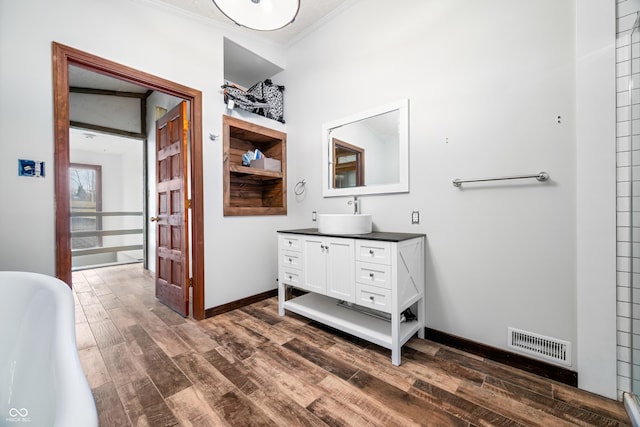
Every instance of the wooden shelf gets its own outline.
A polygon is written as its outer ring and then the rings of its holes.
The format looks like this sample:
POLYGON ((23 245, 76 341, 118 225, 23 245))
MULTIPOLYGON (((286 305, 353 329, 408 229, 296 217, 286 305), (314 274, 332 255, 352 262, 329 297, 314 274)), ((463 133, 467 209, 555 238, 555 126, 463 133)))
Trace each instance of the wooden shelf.
POLYGON ((254 215, 286 215, 287 211, 286 196, 286 133, 224 115, 223 120, 223 171, 224 197, 223 210, 225 216, 254 215), (281 172, 277 171, 242 166, 242 155, 248 151, 258 149, 267 157, 281 161, 281 172))
POLYGON ((243 166, 234 165, 230 165, 230 172, 233 173, 263 177, 263 179, 279 179, 283 177, 283 173, 281 172, 243 166))

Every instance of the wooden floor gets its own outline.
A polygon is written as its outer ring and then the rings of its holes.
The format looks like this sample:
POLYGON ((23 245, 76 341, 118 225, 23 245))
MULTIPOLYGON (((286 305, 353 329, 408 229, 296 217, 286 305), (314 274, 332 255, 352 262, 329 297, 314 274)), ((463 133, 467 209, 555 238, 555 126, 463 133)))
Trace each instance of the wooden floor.
POLYGON ((154 299, 154 283, 138 264, 75 272, 73 278, 76 300, 77 342, 81 361, 96 401, 101 426, 293 426, 409 426, 413 425, 444 426, 496 425, 500 426, 627 425, 629 421, 620 403, 603 398, 425 340, 414 338, 403 349, 402 366, 394 367, 390 362, 390 351, 334 332, 294 315, 279 317, 275 298, 199 322, 180 317, 154 299))

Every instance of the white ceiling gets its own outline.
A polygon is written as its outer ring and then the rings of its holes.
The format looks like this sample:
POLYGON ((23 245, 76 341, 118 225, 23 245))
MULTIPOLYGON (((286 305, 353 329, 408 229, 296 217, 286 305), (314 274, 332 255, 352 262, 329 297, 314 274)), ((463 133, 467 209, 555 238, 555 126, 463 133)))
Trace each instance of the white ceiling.
POLYGON ((69 128, 69 134, 70 150, 75 150, 113 155, 122 155, 126 153, 132 154, 141 155, 142 151, 142 140, 140 139, 123 137, 90 130, 74 128, 69 128))
POLYGON ((72 87, 109 90, 121 92, 146 93, 148 89, 138 85, 110 77, 72 65, 69 65, 69 86, 72 87))
MULTIPOLYGON (((300 0, 300 6, 298 15, 293 23, 281 29, 273 31, 257 31, 238 26, 220 12, 211 0, 148 0, 160 6, 164 6, 220 24, 230 25, 237 29, 277 43, 285 45, 294 41, 323 22, 334 14, 353 4, 356 0, 300 0)), ((249 2, 250 0, 236 0, 249 2)))
MULTIPOLYGON (((291 43, 309 33, 332 17, 359 0, 300 0, 299 12, 294 22, 284 28, 273 31, 257 31, 238 26, 221 13, 214 4, 212 0, 147 0, 152 4, 161 7, 169 8, 180 13, 211 22, 216 25, 228 26, 235 31, 239 31, 277 43, 285 45, 291 43)), ((79 67, 69 66, 69 78, 70 86, 85 88, 115 90, 115 91, 144 93, 148 90, 142 87, 85 70, 79 67)), ((278 70, 265 76, 254 75, 240 76, 238 70, 227 69, 227 63, 237 65, 241 70, 248 61, 256 61, 257 56, 247 59, 243 48, 229 41, 225 41, 225 56, 231 55, 235 59, 225 58, 225 73, 233 76, 238 80, 232 82, 247 86, 275 74, 278 70)), ((245 72, 257 67, 244 67, 245 72)), ((252 1, 250 0, 236 0, 240 1, 252 1)), ((261 69, 266 68, 262 64, 261 69)))

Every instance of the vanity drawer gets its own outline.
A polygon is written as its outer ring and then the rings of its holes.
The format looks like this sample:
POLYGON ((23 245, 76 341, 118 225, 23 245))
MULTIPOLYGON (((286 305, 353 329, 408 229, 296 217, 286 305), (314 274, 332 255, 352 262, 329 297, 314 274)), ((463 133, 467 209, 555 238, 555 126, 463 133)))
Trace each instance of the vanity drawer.
POLYGON ((304 282, 304 278, 302 270, 297 269, 288 267, 280 267, 280 276, 279 280, 284 284, 299 287, 303 286, 304 282))
POLYGON ((390 266, 388 265, 357 261, 356 264, 356 281, 363 284, 376 286, 382 288, 391 289, 390 266))
POLYGON ((381 241, 356 240, 356 260, 389 265, 391 260, 391 247, 389 242, 381 241))
POLYGON ((366 307, 389 313, 391 313, 391 291, 388 289, 380 288, 375 286, 371 286, 359 283, 356 283, 356 304, 366 307))
POLYGON ((280 250, 287 250, 299 252, 302 250, 302 240, 301 236, 293 235, 280 235, 280 250))
POLYGON ((286 268, 291 267, 298 269, 302 269, 302 255, 300 252, 296 252, 292 251, 282 250, 280 253, 280 264, 286 268))

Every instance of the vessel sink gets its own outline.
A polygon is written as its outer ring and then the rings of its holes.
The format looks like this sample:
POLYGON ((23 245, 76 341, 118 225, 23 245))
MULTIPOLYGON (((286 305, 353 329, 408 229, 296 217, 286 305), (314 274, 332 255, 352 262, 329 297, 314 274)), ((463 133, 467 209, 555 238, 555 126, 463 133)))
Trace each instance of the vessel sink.
POLYGON ((372 214, 361 214, 357 215, 351 214, 318 214, 318 232, 325 234, 367 234, 372 232, 372 214))

